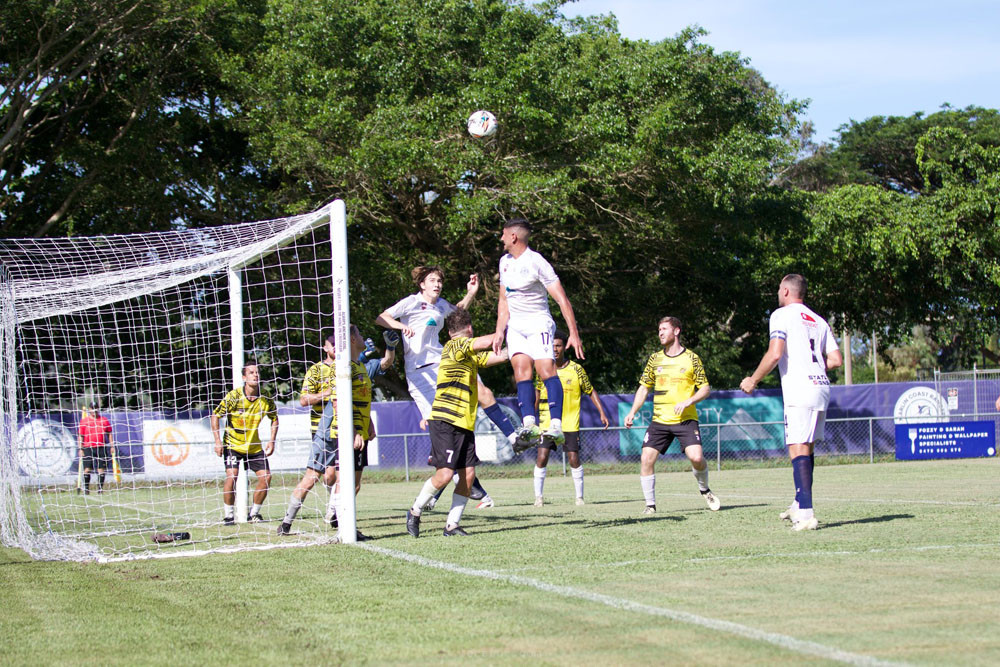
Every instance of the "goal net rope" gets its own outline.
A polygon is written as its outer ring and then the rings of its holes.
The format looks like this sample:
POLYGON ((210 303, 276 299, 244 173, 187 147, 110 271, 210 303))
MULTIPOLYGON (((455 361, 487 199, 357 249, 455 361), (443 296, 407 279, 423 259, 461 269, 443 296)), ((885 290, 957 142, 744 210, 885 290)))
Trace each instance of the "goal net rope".
MULTIPOLYGON (((346 281, 334 280, 337 253, 330 240, 337 203, 306 215, 225 226, 157 233, 79 238, 0 240, 0 352, 0 540, 41 559, 106 560, 321 543, 336 535, 325 519, 327 495, 320 483, 299 512, 292 536, 277 536, 284 508, 308 461, 311 442, 310 410, 297 402, 307 369, 323 359, 322 341, 337 328, 338 353, 347 341, 346 281), (229 391, 241 385, 241 367, 250 361, 258 365, 262 394, 276 402, 279 427, 260 523, 247 523, 242 490, 260 494, 257 473, 241 469, 234 524, 223 522, 224 463, 217 454, 209 417, 229 391), (110 423, 109 461, 78 449, 81 419, 88 417, 110 423), (87 484, 81 471, 85 461, 93 468, 87 484), (106 470, 102 485, 97 469, 103 459, 106 470), (345 295, 334 299, 335 282, 345 295)), ((270 421, 265 417, 259 428, 262 444, 270 438, 270 421)))

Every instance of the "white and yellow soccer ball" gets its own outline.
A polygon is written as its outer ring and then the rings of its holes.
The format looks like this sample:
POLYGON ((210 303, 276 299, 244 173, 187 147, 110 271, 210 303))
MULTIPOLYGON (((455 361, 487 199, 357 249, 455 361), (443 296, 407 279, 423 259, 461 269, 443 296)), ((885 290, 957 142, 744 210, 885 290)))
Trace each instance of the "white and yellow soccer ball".
POLYGON ((484 110, 479 110, 471 114, 467 122, 467 128, 470 135, 476 138, 483 138, 493 136, 498 131, 498 123, 496 118, 491 112, 484 110))

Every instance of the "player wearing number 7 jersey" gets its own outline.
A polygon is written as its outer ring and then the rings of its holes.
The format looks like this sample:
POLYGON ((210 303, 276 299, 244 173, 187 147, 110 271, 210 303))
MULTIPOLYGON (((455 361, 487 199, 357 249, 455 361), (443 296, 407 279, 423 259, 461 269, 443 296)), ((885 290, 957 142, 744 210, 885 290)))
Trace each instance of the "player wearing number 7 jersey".
POLYGON ((815 442, 822 439, 830 392, 827 371, 842 365, 842 357, 828 323, 803 303, 806 293, 806 279, 798 274, 789 274, 782 279, 778 291, 779 308, 770 315, 770 346, 752 375, 743 379, 739 387, 749 395, 761 380, 778 365, 781 381, 784 406, 785 436, 792 465, 796 493, 795 500, 781 518, 792 520, 794 531, 813 530, 818 524, 813 512, 812 487, 815 442))
POLYGON ((475 479, 475 467, 479 460, 476 454, 474 429, 476 417, 479 368, 495 365, 507 360, 506 351, 495 353, 490 351, 494 335, 473 338, 472 317, 464 308, 456 308, 445 319, 444 324, 451 338, 443 349, 437 377, 437 387, 428 424, 431 443, 431 463, 436 469, 435 474, 425 482, 407 516, 407 532, 414 537, 419 537, 422 510, 437 491, 444 488, 457 473, 458 479, 444 532, 444 536, 465 536, 465 531, 458 526, 475 479))
POLYGON ((525 219, 515 218, 505 223, 501 238, 506 252, 499 262, 500 283, 497 324, 493 344, 494 353, 500 353, 505 337, 517 386, 517 393, 522 422, 514 448, 517 452, 539 444, 543 439, 549 447, 563 445, 562 420, 563 389, 557 375, 553 347, 555 325, 549 310, 548 295, 557 302, 568 329, 567 350, 574 350, 578 359, 585 359, 573 309, 558 277, 547 260, 526 245, 530 235, 530 225, 525 219), (547 392, 551 427, 543 434, 537 425, 533 371, 537 373, 547 392))

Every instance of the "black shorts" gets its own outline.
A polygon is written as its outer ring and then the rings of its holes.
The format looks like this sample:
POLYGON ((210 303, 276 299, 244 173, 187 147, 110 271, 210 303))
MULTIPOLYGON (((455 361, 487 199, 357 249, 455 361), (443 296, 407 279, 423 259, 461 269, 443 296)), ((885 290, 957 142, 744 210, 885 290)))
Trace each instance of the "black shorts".
POLYGON ((686 420, 677 424, 663 424, 654 422, 649 425, 642 446, 656 449, 660 454, 664 454, 672 443, 675 437, 679 440, 682 451, 692 445, 701 445, 699 422, 695 420, 686 420))
MULTIPOLYGON (((579 431, 564 431, 563 433, 565 440, 563 447, 563 452, 580 452, 580 442, 579 431)), ((553 446, 549 449, 554 452, 558 449, 558 446, 553 446)), ((543 448, 543 446, 539 444, 539 449, 543 448)))
POLYGON ((245 462, 246 468, 251 471, 258 472, 262 471, 269 472, 269 466, 267 458, 262 449, 252 454, 241 453, 233 450, 228 447, 224 447, 223 452, 223 460, 226 469, 238 468, 240 461, 245 462))
MULTIPOLYGON (((354 450, 354 471, 362 471, 367 465, 367 442, 365 448, 358 450, 354 450)), ((333 446, 335 453, 333 459, 333 467, 339 471, 339 449, 338 440, 333 440, 333 446)))
POLYGON ((83 468, 93 470, 110 470, 112 466, 110 446, 97 446, 95 447, 87 447, 83 448, 83 468))
POLYGON ((473 431, 461 428, 446 422, 432 419, 428 421, 428 427, 431 443, 431 451, 430 464, 436 468, 448 468, 454 470, 469 467, 474 467, 480 463, 475 450, 475 436, 473 431))

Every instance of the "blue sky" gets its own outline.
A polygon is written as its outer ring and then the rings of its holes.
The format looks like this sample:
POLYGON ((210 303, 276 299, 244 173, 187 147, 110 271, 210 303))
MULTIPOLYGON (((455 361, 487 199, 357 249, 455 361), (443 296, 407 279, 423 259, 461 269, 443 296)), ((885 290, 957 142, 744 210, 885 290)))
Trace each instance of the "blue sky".
POLYGON ((835 139, 836 128, 852 119, 861 120, 878 115, 909 115, 918 111, 933 113, 946 102, 957 108, 973 105, 1000 109, 1000 3, 995 0, 909 1, 892 0, 795 2, 770 0, 580 0, 566 4, 561 11, 568 16, 614 13, 623 37, 656 41, 673 36, 686 26, 697 24, 710 32, 702 41, 722 51, 739 51, 774 87, 790 98, 812 100, 803 118, 814 121, 817 140, 835 139))

